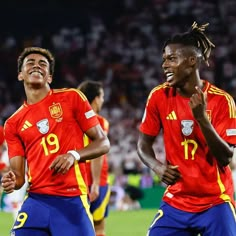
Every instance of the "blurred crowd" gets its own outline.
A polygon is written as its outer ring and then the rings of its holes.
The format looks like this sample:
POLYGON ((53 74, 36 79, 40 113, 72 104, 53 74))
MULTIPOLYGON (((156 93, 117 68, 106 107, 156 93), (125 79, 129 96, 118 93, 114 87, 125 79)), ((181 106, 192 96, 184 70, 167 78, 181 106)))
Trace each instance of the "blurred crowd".
MULTIPOLYGON (((32 19, 27 19, 30 23, 19 21, 19 32, 9 32, 0 36, 0 116, 1 124, 19 107, 24 99, 23 87, 21 83, 17 81, 17 57, 23 48, 29 46, 41 46, 50 49, 56 57, 56 68, 52 88, 65 87, 76 87, 82 81, 86 79, 99 80, 103 82, 105 90, 105 103, 102 113, 110 122, 110 132, 109 136, 112 146, 109 154, 110 170, 118 176, 130 170, 140 173, 147 171, 138 159, 136 151, 137 130, 148 94, 153 87, 163 82, 164 80, 161 68, 162 56, 162 47, 164 43, 172 34, 189 28, 194 21, 201 23, 210 22, 207 32, 215 46, 210 59, 210 67, 202 66, 202 78, 209 80, 227 91, 236 99, 236 43, 235 39, 236 33, 236 17, 233 11, 236 7, 236 2, 232 0, 216 1, 194 0, 196 1, 182 0, 117 0, 103 1, 101 8, 101 1, 94 1, 93 5, 84 7, 83 12, 87 19, 82 21, 82 15, 77 20, 75 10, 68 14, 75 14, 74 21, 67 24, 59 23, 68 18, 65 12, 60 12, 60 21, 53 15, 56 5, 52 6, 50 22, 43 24, 44 16, 40 17, 43 27, 37 30, 33 26, 32 19), (24 34, 24 24, 26 24, 27 33, 24 34)), ((155 143, 159 158, 164 159, 163 142, 161 136, 155 143)), ((31 9, 36 18, 43 14, 38 5, 38 9, 31 9)))

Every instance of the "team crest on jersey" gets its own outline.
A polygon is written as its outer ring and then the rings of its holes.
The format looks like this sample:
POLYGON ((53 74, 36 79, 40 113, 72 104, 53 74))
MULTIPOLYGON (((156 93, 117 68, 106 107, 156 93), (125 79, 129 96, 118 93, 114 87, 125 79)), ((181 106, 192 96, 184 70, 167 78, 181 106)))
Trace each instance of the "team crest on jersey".
POLYGON ((60 103, 56 103, 51 106, 49 108, 50 113, 51 117, 57 119, 61 117, 63 113, 60 103))
POLYGON ((48 119, 44 119, 38 122, 37 123, 37 127, 40 133, 45 134, 49 131, 49 123, 48 119))
POLYGON ((193 127, 194 123, 193 120, 182 120, 181 123, 182 132, 185 136, 189 136, 192 132, 193 131, 193 127))

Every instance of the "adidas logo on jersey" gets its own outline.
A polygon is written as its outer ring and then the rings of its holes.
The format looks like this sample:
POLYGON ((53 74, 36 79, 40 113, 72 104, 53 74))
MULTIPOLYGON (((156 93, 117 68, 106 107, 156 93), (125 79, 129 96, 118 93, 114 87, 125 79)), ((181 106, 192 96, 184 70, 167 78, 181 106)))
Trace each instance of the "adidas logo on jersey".
POLYGON ((167 115, 166 119, 169 120, 177 120, 177 117, 174 111, 173 111, 167 115))
POLYGON ((32 125, 29 121, 26 120, 24 123, 23 127, 22 127, 21 131, 23 131, 33 126, 32 125))

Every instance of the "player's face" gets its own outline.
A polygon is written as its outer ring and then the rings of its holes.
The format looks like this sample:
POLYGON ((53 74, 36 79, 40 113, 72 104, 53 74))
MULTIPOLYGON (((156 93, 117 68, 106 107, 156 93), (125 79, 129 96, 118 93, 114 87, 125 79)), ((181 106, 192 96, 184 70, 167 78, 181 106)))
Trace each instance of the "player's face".
POLYGON ((189 56, 186 55, 188 54, 184 52, 186 51, 181 44, 170 44, 165 47, 163 54, 163 60, 162 67, 166 76, 166 79, 170 86, 175 87, 182 87, 186 84, 185 83, 189 81, 190 77, 191 74, 193 70, 189 63, 189 56))
POLYGON ((37 54, 31 54, 26 57, 25 58, 23 62, 22 69, 18 76, 18 79, 24 81, 25 84, 29 84, 33 86, 43 86, 48 83, 52 83, 52 78, 50 74, 49 66, 49 62, 48 61, 43 55, 37 54))
POLYGON ((97 106, 98 112, 100 112, 102 108, 102 106, 104 102, 104 91, 102 88, 100 91, 100 94, 97 98, 97 106))

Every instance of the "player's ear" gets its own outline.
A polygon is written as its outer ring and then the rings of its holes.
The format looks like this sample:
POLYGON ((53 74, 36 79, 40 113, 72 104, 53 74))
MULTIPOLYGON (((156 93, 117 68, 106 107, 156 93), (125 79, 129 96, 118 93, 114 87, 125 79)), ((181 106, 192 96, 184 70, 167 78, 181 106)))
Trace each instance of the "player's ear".
POLYGON ((193 66, 196 64, 197 60, 198 59, 194 56, 190 56, 189 59, 189 63, 192 67, 193 66))
POLYGON ((18 75, 18 79, 19 81, 23 81, 23 77, 22 72, 19 72, 18 75))
POLYGON ((50 85, 52 82, 52 75, 49 75, 47 81, 50 85))

